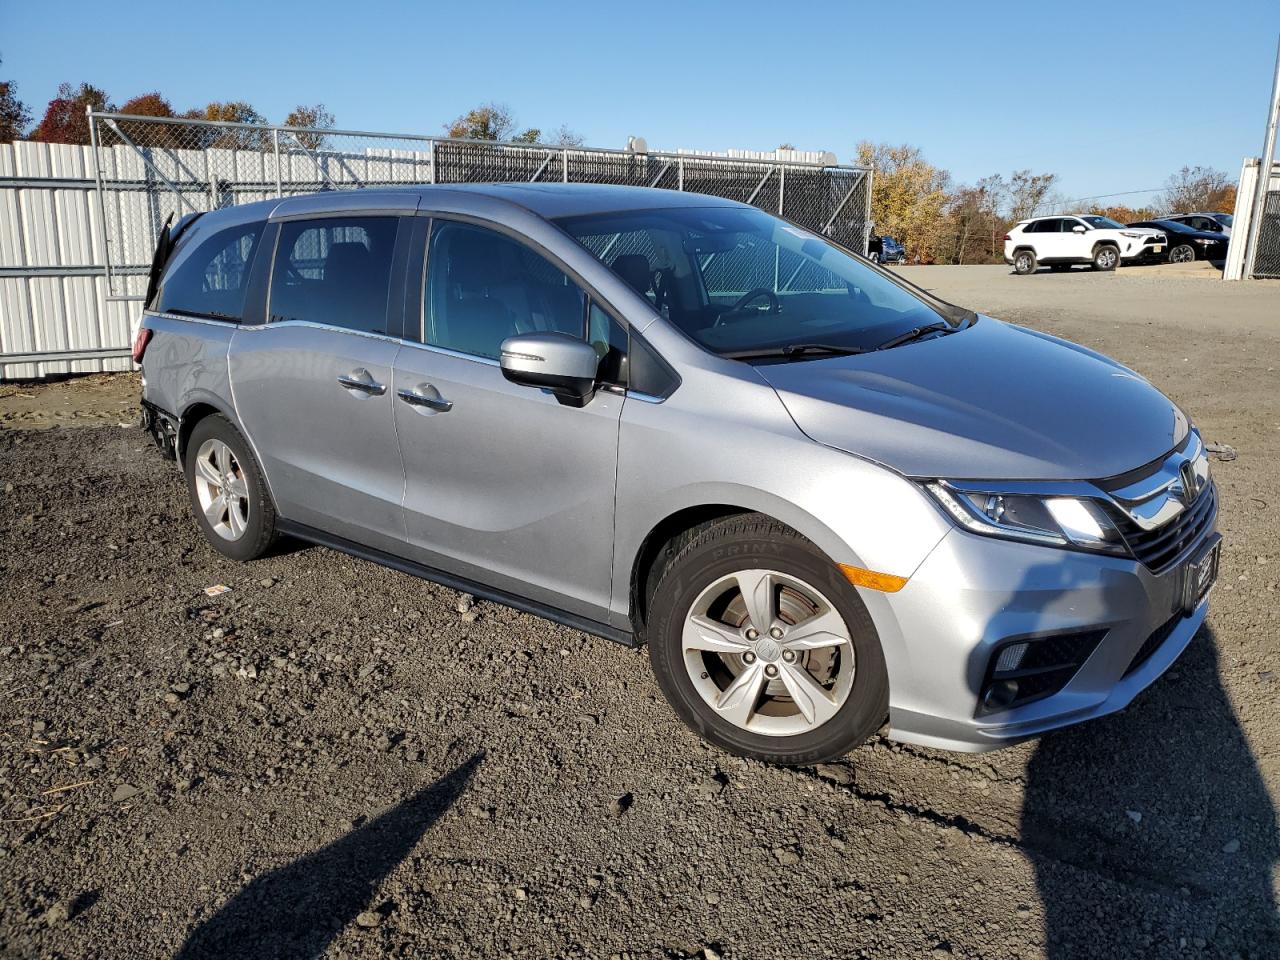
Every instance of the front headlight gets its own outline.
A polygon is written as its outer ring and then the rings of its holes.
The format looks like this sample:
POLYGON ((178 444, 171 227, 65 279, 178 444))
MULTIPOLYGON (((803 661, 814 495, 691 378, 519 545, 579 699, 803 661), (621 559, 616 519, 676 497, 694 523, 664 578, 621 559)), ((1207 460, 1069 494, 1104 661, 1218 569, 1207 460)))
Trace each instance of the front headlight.
POLYGON ((965 528, 976 533, 1040 544, 1075 548, 1126 556, 1128 550, 1119 532, 1096 501, 1080 497, 962 491, 944 481, 925 483, 927 490, 950 515, 965 528))

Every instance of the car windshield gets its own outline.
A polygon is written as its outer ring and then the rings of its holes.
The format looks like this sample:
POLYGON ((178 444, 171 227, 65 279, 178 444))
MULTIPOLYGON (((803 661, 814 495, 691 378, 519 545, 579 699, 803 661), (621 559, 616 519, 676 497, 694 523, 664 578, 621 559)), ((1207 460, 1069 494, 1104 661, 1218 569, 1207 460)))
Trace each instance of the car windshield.
POLYGON ((790 345, 821 345, 832 352, 870 350, 916 328, 955 325, 935 307, 849 253, 803 229, 758 210, 733 207, 646 209, 559 219, 557 223, 652 304, 659 313, 708 350, 723 355, 779 350, 790 345))
POLYGON ((1084 221, 1095 228, 1104 229, 1123 229, 1123 225, 1112 219, 1104 216, 1094 215, 1081 217, 1084 221))

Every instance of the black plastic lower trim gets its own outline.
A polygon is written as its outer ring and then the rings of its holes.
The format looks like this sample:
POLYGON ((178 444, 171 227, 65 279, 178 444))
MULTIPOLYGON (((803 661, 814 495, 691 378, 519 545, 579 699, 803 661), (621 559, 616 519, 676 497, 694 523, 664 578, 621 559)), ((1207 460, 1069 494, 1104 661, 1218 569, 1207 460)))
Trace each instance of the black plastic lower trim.
POLYGON ((532 600, 371 547, 280 517, 276 527, 283 534, 318 545, 323 546, 415 576, 570 627, 577 630, 631 647, 638 646, 634 633, 536 601, 532 600))

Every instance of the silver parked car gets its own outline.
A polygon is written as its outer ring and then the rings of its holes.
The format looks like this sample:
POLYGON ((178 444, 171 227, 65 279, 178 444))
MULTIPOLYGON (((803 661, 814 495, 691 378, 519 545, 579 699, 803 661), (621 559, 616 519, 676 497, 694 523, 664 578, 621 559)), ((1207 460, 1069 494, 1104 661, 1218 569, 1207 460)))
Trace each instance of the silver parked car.
POLYGON ((746 205, 687 193, 603 186, 513 183, 330 193, 238 206, 179 221, 160 242, 135 355, 143 366, 145 415, 160 448, 183 466, 197 523, 226 556, 251 561, 283 534, 339 549, 627 644, 646 643, 658 683, 681 719, 710 742, 740 754, 795 765, 843 754, 882 727, 897 740, 965 751, 986 750, 1121 709, 1175 661, 1200 627, 1218 565, 1217 498, 1200 436, 1177 407, 1134 371, 1082 347, 952 306, 812 233, 746 205))

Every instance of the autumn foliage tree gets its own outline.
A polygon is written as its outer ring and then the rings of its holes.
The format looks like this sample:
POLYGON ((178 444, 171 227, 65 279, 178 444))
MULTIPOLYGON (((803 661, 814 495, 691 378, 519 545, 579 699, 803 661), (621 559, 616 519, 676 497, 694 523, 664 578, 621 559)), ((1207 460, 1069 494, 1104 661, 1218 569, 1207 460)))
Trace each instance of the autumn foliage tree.
POLYGON ((919 148, 906 144, 897 145, 864 141, 857 146, 859 163, 873 167, 871 215, 876 233, 895 237, 907 247, 909 256, 931 263, 941 252, 950 178, 949 173, 927 162, 919 148))
POLYGON ((31 120, 31 115, 25 104, 18 98, 16 85, 10 81, 0 81, 0 143, 7 143, 21 138, 23 132, 31 120))
MULTIPOLYGON (((503 103, 488 102, 466 112, 444 125, 448 138, 535 144, 545 142, 541 128, 531 127, 521 130, 510 108, 503 103)), ((560 125, 549 141, 558 145, 575 146, 581 145, 584 139, 565 125, 560 125)))
POLYGON ((50 101, 40 122, 31 134, 29 139, 50 143, 75 144, 86 145, 90 143, 90 134, 87 107, 97 111, 111 111, 115 108, 109 103, 106 92, 85 82, 74 88, 70 83, 62 83, 59 88, 57 96, 50 101))
POLYGON ((285 118, 285 126, 307 128, 307 132, 300 132, 292 134, 307 150, 316 151, 324 148, 326 139, 324 134, 316 131, 332 129, 336 123, 336 117, 321 103, 310 106, 298 105, 285 118))

